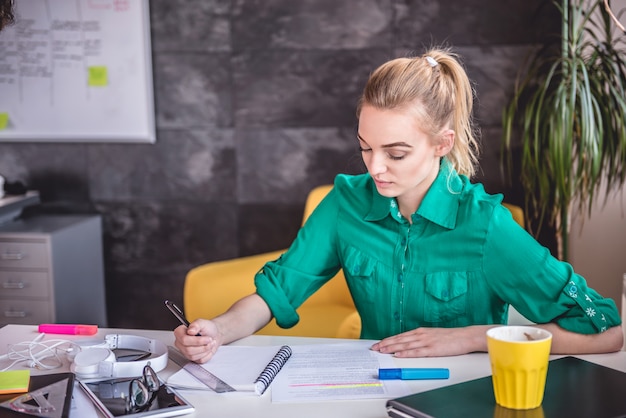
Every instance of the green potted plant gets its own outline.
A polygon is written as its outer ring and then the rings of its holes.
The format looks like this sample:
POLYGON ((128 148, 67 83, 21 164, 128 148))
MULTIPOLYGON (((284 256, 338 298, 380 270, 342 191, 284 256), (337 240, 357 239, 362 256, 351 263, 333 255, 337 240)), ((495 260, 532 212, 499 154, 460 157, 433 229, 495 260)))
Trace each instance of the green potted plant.
POLYGON ((553 4, 559 9, 563 21, 559 48, 546 47, 534 53, 527 66, 521 70, 513 97, 503 112, 503 157, 510 174, 512 165, 519 164, 521 182, 524 190, 526 211, 536 217, 536 234, 545 222, 557 231, 558 257, 567 261, 570 221, 573 213, 589 215, 594 201, 623 186, 626 179, 626 53, 624 49, 624 30, 610 8, 607 0, 562 0, 553 4), (518 161, 513 161, 517 152, 521 153, 518 161), (613 30, 616 23, 621 31, 613 30), (514 141, 518 134, 520 142, 514 141))

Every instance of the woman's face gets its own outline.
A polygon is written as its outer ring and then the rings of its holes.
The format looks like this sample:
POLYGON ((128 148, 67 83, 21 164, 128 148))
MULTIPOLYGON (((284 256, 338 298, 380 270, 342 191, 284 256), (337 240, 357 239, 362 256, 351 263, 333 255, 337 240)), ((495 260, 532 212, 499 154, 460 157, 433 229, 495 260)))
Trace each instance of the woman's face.
POLYGON ((364 162, 380 194, 387 197, 408 198, 414 197, 419 202, 436 177, 439 169, 440 158, 449 152, 453 142, 454 132, 448 129, 441 134, 441 140, 433 141, 420 129, 416 116, 406 109, 382 110, 365 104, 362 109, 359 117, 358 136, 364 162))

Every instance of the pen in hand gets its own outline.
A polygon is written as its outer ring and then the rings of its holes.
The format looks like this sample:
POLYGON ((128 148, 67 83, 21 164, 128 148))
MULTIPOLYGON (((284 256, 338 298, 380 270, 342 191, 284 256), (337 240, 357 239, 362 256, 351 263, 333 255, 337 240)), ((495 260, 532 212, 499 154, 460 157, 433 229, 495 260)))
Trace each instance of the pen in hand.
MULTIPOLYGON (((165 300, 165 305, 180 322, 187 327, 189 327, 190 323, 189 322, 184 315, 184 314, 180 308, 173 302, 169 300, 165 300)), ((200 332, 195 336, 201 336, 200 332)))

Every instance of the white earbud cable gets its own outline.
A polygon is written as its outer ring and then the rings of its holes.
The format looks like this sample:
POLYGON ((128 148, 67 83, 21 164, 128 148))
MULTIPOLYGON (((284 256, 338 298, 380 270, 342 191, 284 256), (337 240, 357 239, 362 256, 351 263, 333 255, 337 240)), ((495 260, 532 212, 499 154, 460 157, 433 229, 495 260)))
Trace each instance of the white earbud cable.
POLYGON ((75 349, 80 347, 70 340, 56 339, 50 340, 43 342, 41 341, 46 334, 40 333, 35 339, 10 345, 7 354, 0 356, 0 360, 5 359, 14 360, 11 364, 0 371, 7 371, 21 363, 27 362, 29 367, 33 367, 42 370, 52 370, 63 366, 63 361, 59 353, 59 350, 66 354, 75 349), (64 345, 69 345, 64 349, 59 348, 64 345))

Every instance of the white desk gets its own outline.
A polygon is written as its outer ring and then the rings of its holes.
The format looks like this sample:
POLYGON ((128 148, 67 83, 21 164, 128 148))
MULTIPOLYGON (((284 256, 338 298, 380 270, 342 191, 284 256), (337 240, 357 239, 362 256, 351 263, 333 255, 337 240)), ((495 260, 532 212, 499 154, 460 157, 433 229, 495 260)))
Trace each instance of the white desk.
MULTIPOLYGON (((263 397, 231 397, 210 392, 188 391, 182 392, 183 396, 196 407, 196 412, 184 417, 273 417, 277 418, 286 417, 333 417, 386 418, 385 399, 345 401, 337 401, 279 404, 271 403, 270 389, 263 397)), ((395 359, 399 367, 446 367, 450 369, 450 379, 431 381, 410 381, 411 389, 418 392, 486 376, 491 374, 487 353, 475 353, 456 357, 413 359, 395 359)), ((344 342, 351 340, 293 337, 251 336, 238 341, 234 345, 281 345, 316 344, 344 342)), ((133 330, 127 329, 100 329, 98 334, 93 337, 47 335, 44 340, 62 338, 74 340, 78 338, 103 338, 108 334, 126 334, 137 335, 161 340, 167 345, 174 345, 173 333, 168 331, 133 330)), ((8 325, 0 329, 0 354, 6 353, 9 344, 32 340, 38 335, 36 326, 22 325, 8 325)), ((579 356, 587 360, 626 372, 626 351, 608 354, 579 356)), ((170 361, 168 367, 158 374, 164 379, 180 368, 170 361)), ((63 368, 53 372, 69 371, 69 363, 63 368)), ((6 360, 0 360, 0 367, 5 367, 6 360)), ((32 370, 32 374, 42 374, 36 370, 32 370)))

